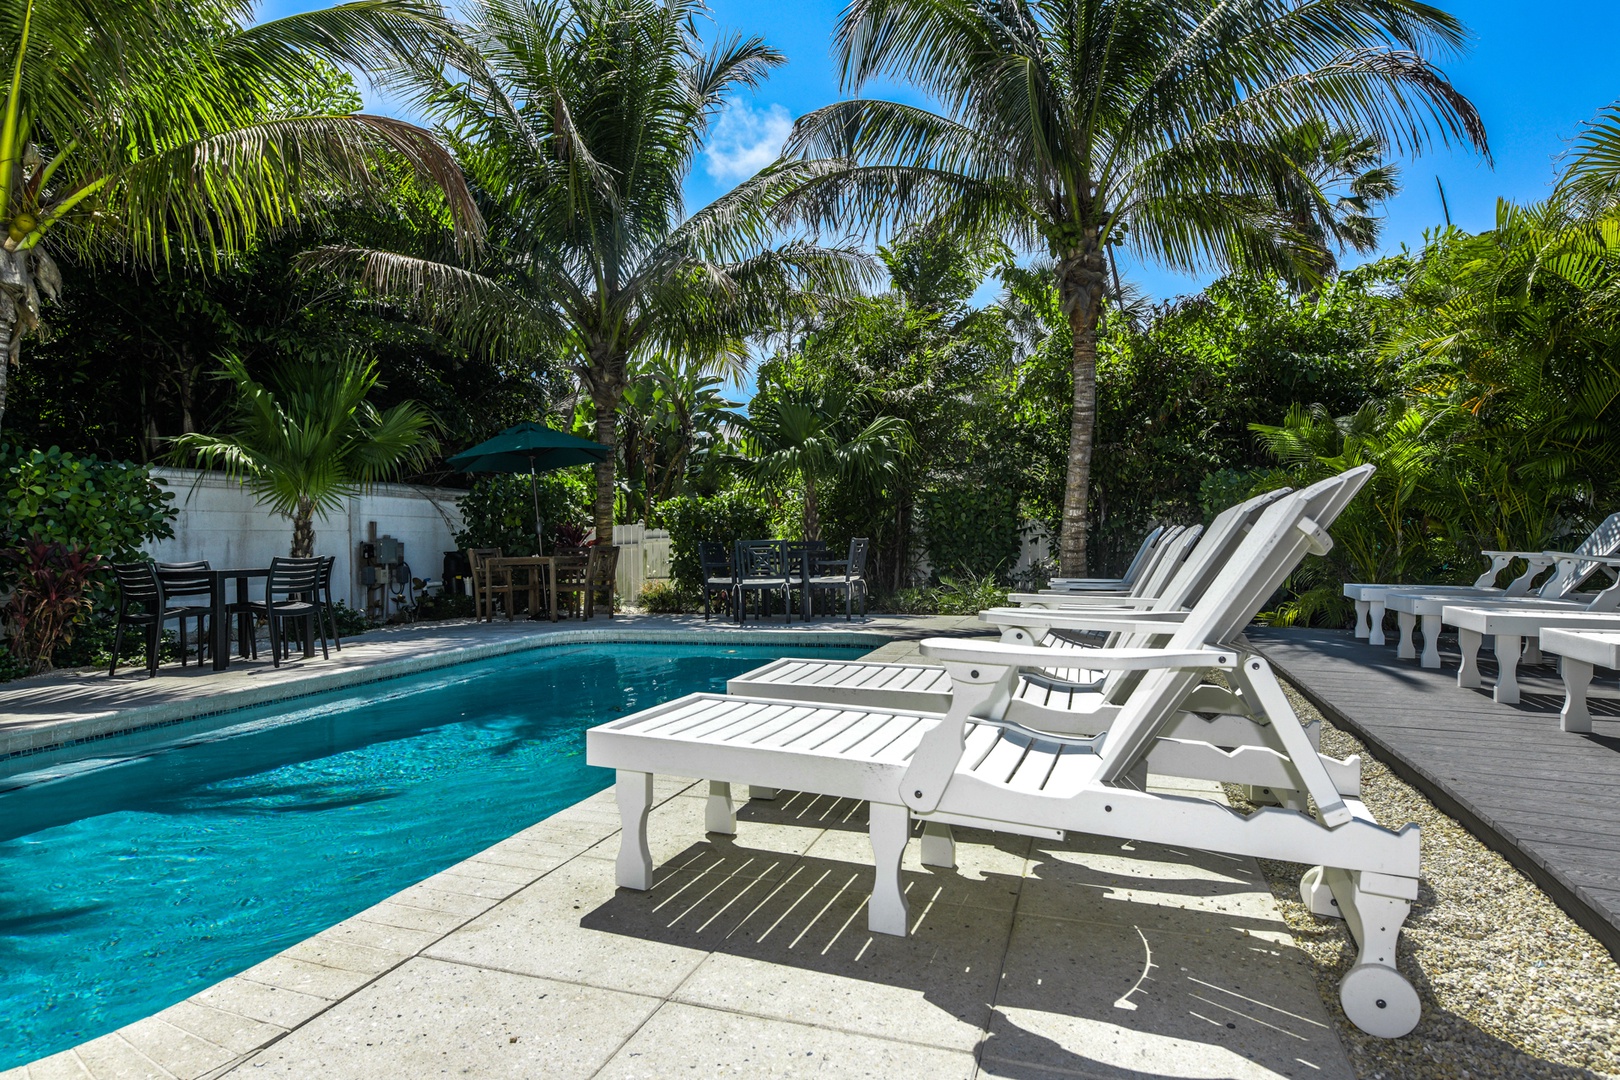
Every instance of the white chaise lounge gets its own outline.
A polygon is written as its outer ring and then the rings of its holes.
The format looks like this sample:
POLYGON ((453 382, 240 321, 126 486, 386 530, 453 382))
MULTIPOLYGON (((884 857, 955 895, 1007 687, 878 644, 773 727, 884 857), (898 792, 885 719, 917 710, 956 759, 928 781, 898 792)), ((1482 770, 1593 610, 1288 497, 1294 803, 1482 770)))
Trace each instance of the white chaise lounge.
POLYGON ((1620 624, 1610 631, 1545 628, 1540 635, 1543 649, 1561 657, 1562 676, 1566 693, 1565 703, 1561 711, 1561 729, 1567 732, 1588 733, 1592 731, 1592 718, 1588 702, 1588 691, 1596 667, 1601 666, 1612 670, 1620 668, 1620 624))
MULTIPOLYGON (((1072 831, 1322 865, 1305 874, 1301 893, 1313 911, 1343 914, 1360 947, 1339 989, 1350 1020, 1373 1035, 1392 1038, 1409 1032, 1420 1016, 1417 994, 1393 966, 1399 931, 1417 894, 1420 848, 1417 825, 1394 831, 1377 825, 1358 801, 1340 795, 1265 659, 1231 643, 1308 551, 1328 551, 1331 510, 1363 485, 1372 468, 1366 465, 1279 500, 1267 510, 1164 648, 1100 650, 1088 661, 1100 669, 1136 672, 1142 679, 1105 733, 1084 739, 1051 734, 968 712, 969 700, 989 712, 1004 702, 1025 669, 1050 662, 1045 650, 934 639, 923 644, 924 653, 945 663, 956 691, 947 715, 697 694, 593 728, 587 734, 587 760, 617 770, 616 791, 623 829, 616 873, 621 887, 650 888, 653 868, 646 832, 655 772, 867 800, 876 874, 868 921, 872 931, 904 935, 909 921, 899 871, 912 820, 1050 835, 1072 831), (1219 670, 1273 727, 1295 784, 1316 802, 1316 814, 1267 807, 1245 815, 1209 800, 1145 792, 1145 759, 1193 702, 1208 673, 1219 670), (968 686, 987 687, 989 692, 961 693, 968 686)), ((1218 746, 1188 742, 1188 753, 1219 754, 1218 746)))
POLYGON ((1123 575, 1117 578, 1054 578, 1050 584, 1055 588, 1076 591, 1098 589, 1120 593, 1129 593, 1140 579, 1150 571, 1153 558, 1162 543, 1167 539, 1166 532, 1171 531, 1172 537, 1181 527, 1174 527, 1172 531, 1163 526, 1159 526, 1149 531, 1123 575))
MULTIPOLYGON (((1481 555, 1490 560, 1490 567, 1470 585, 1436 586, 1349 583, 1343 586, 1343 594, 1356 603, 1356 636, 1378 646, 1387 643, 1382 626, 1390 594, 1420 592, 1464 603, 1534 595, 1559 601, 1567 593, 1579 588, 1595 568, 1580 562, 1561 567, 1532 594, 1532 586, 1541 574, 1560 560, 1620 554, 1620 512, 1609 516, 1572 552, 1482 550, 1481 555), (1502 588, 1494 583, 1516 558, 1525 560, 1528 568, 1502 588)), ((1399 621, 1398 655, 1405 660, 1417 655, 1412 640, 1414 614, 1406 611, 1399 621)), ((1427 636, 1423 667, 1439 667, 1437 651, 1432 653, 1433 635, 1427 636)))

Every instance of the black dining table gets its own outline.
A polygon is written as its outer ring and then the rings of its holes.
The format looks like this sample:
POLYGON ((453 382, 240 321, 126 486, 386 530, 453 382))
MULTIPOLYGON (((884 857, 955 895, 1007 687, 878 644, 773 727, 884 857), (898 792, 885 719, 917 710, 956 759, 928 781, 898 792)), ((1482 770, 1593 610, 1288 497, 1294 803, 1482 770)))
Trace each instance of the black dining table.
MULTIPOLYGON (((205 578, 209 584, 210 630, 213 670, 227 671, 231 658, 227 595, 227 582, 235 581, 235 599, 238 604, 245 604, 251 599, 249 586, 250 580, 269 578, 271 567, 259 567, 172 571, 159 571, 160 578, 167 576, 189 579, 205 578)), ((249 653, 249 644, 253 633, 252 614, 239 609, 239 645, 245 658, 249 653)), ((311 658, 314 654, 313 628, 311 620, 305 620, 304 657, 311 658)))

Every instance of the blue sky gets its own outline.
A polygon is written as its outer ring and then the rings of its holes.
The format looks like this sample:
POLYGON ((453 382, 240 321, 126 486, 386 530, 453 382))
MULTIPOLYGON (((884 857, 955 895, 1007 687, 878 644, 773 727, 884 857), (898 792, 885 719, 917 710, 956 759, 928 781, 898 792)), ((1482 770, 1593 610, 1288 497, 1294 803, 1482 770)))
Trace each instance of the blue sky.
MULTIPOLYGON (((1538 4, 1497 0, 1439 0, 1471 28, 1475 42, 1465 55, 1441 62, 1455 84, 1476 103, 1484 119, 1494 159, 1494 170, 1469 151, 1439 149, 1402 163, 1403 191, 1386 206, 1385 252, 1421 244, 1423 232, 1444 220, 1435 178, 1443 184, 1453 223, 1474 231, 1491 227, 1498 196, 1529 202, 1545 195, 1556 168, 1555 160, 1599 108, 1620 97, 1620 54, 1615 49, 1615 0, 1543 0, 1538 4)), ((758 93, 737 102, 720 121, 708 151, 687 183, 693 206, 707 202, 774 157, 794 118, 840 96, 831 50, 831 33, 843 0, 794 0, 790 3, 761 3, 756 0, 711 0, 715 31, 762 35, 789 58, 758 93)), ((1120 269, 1158 300, 1197 290, 1199 280, 1125 262, 1120 269)), ((316 0, 269 0, 260 13, 266 18, 317 5, 316 0)), ((866 93, 921 102, 904 87, 876 86, 866 93)), ((367 95, 378 111, 392 111, 387 104, 367 95)))

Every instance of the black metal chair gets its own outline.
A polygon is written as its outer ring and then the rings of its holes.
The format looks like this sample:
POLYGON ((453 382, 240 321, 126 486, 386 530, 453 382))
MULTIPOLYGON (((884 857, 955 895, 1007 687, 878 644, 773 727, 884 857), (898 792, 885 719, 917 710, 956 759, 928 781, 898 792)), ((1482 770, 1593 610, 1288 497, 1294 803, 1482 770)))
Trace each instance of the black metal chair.
POLYGON ((162 625, 169 619, 182 619, 189 616, 189 609, 172 608, 167 604, 163 584, 152 561, 138 563, 114 564, 113 569, 119 592, 119 597, 109 678, 115 674, 126 626, 140 626, 143 630, 146 649, 147 670, 150 677, 156 677, 159 665, 162 625), (137 606, 143 610, 133 610, 137 606))
POLYGON ((749 592, 759 593, 756 611, 762 619, 770 616, 769 596, 779 591, 791 618, 790 595, 791 582, 789 578, 786 553, 786 542, 779 540, 738 540, 735 549, 735 566, 736 610, 739 623, 746 620, 746 599, 749 592))
MULTIPOLYGON (((278 667, 287 651, 286 623, 290 620, 303 620, 307 627, 306 635, 311 638, 319 628, 323 658, 329 658, 325 628, 321 622, 319 605, 316 599, 325 558, 298 559, 272 558, 270 573, 266 579, 264 602, 244 605, 250 613, 265 618, 268 625, 273 666, 278 667)), ((257 657, 256 635, 252 643, 252 656, 257 657)))
POLYGON ((798 591, 800 599, 801 619, 808 620, 811 613, 810 580, 817 571, 817 567, 826 562, 827 546, 824 540, 784 541, 786 575, 789 581, 789 622, 791 618, 791 595, 794 590, 798 591))
POLYGON ((195 618, 197 622, 198 660, 200 665, 206 658, 208 636, 204 631, 205 621, 211 614, 212 585, 209 578, 198 571, 208 571, 211 565, 207 560, 156 564, 157 573, 163 587, 165 602, 170 609, 180 611, 179 626, 179 649, 182 667, 186 665, 189 648, 187 633, 187 618, 195 618), (178 598, 206 597, 209 602, 201 604, 173 603, 178 598))
POLYGON ((724 543, 713 541, 699 541, 698 553, 705 611, 705 622, 709 621, 712 612, 711 601, 715 594, 721 594, 728 610, 734 605, 736 582, 735 566, 732 552, 724 543))
MULTIPOLYGON (((812 576, 807 580, 807 592, 843 592, 846 611, 846 621, 852 621, 853 597, 858 590, 861 600, 860 609, 864 620, 866 616, 868 594, 865 567, 870 546, 870 538, 854 538, 851 543, 847 560, 819 559, 812 576)), ((807 599, 807 608, 813 606, 813 599, 807 599)))

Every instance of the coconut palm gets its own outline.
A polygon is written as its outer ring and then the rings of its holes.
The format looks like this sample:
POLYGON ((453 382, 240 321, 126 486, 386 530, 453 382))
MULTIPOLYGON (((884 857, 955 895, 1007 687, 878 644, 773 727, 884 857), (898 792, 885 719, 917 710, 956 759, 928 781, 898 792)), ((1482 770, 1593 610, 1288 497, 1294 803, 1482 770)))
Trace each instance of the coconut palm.
POLYGON ((8 368, 63 285, 54 254, 115 255, 154 265, 189 259, 211 266, 331 202, 335 195, 370 188, 384 179, 383 158, 404 159, 447 195, 456 221, 471 229, 478 217, 455 162, 427 131, 395 119, 361 115, 303 115, 296 108, 317 65, 330 63, 374 70, 387 59, 428 56, 445 37, 438 6, 424 0, 362 0, 246 28, 251 5, 235 0, 19 0, 0 6, 0 63, 6 64, 0 109, 0 297, 0 415, 4 408, 8 368))
POLYGON ((879 415, 863 425, 857 420, 855 402, 840 393, 793 390, 756 397, 750 405, 750 415, 735 418, 742 433, 743 468, 754 479, 776 486, 799 484, 804 498, 804 539, 820 539, 818 491, 825 482, 841 479, 873 482, 898 474, 899 461, 910 441, 909 425, 895 416, 879 415))
MULTIPOLYGON (((448 68, 415 66, 400 79, 420 109, 436 120, 479 191, 494 240, 479 263, 450 263, 407 253, 330 248, 317 253, 313 265, 349 272, 380 295, 405 301, 482 342, 520 356, 543 352, 566 356, 591 396, 597 442, 615 446, 618 408, 630 379, 632 358, 659 352, 701 355, 743 352, 745 337, 810 309, 815 295, 852 292, 868 265, 857 249, 777 241, 771 209, 814 168, 791 164, 756 175, 688 217, 681 188, 725 99, 736 89, 756 87, 783 58, 758 38, 723 37, 705 52, 693 21, 706 11, 697 0, 577 0, 543 4, 467 0, 458 33, 470 48, 448 68)), ((594 515, 598 536, 611 535, 617 454, 598 464, 594 515)))
POLYGON ((1383 225, 1378 208, 1399 192, 1398 167, 1386 161, 1380 140, 1313 120, 1281 134, 1278 145, 1293 161, 1298 170, 1281 178, 1291 189, 1272 193, 1278 204, 1291 207, 1290 224, 1301 242, 1300 269, 1289 275, 1291 286, 1300 291, 1312 289, 1338 272, 1338 256, 1350 250, 1364 255, 1376 252, 1383 225))
POLYGON ((1414 0, 851 0, 835 32, 844 88, 854 94, 874 78, 905 80, 941 104, 941 111, 856 96, 800 117, 784 153, 822 163, 823 171, 782 208, 816 224, 847 223, 873 227, 928 220, 963 233, 1000 235, 1017 248, 1049 254, 1073 337, 1072 423, 1059 557, 1063 575, 1085 573, 1098 325, 1109 274, 1105 252, 1120 244, 1135 257, 1186 271, 1240 264, 1294 270, 1311 244, 1292 229, 1292 201, 1309 189, 1279 136, 1311 121, 1364 134, 1399 154, 1440 140, 1486 147, 1478 114, 1428 57, 1461 46, 1466 32, 1452 16, 1414 0))
POLYGON ((380 412, 367 398, 379 385, 375 363, 354 356, 332 363, 292 362, 277 369, 265 385, 252 378, 239 358, 227 358, 219 375, 235 384, 238 399, 226 434, 187 433, 174 440, 174 457, 182 462, 193 458, 246 484, 259 501, 294 521, 290 555, 296 558, 314 554, 314 517, 341 509, 344 499, 407 469, 421 466, 437 449, 432 419, 418 403, 406 402, 380 412))

